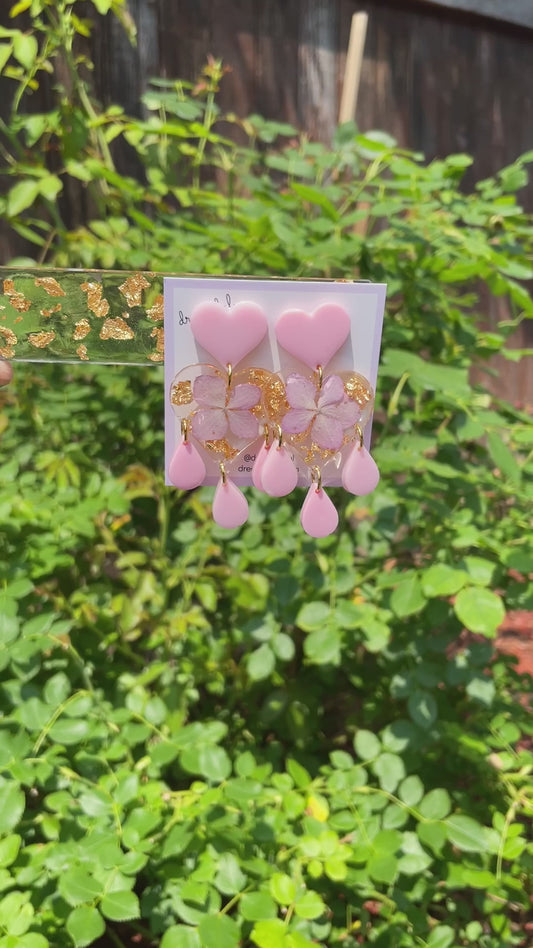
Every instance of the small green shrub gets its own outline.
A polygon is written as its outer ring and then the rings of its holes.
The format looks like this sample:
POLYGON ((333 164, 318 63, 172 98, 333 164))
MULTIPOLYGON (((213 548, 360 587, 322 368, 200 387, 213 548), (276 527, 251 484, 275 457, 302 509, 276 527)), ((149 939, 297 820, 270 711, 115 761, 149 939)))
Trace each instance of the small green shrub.
POLYGON ((466 155, 427 164, 380 133, 363 136, 344 125, 330 150, 257 116, 239 123, 247 144, 238 146, 218 134, 215 94, 222 68, 211 62, 196 94, 183 83, 156 82, 146 97, 147 120, 130 119, 113 106, 90 120, 82 96, 63 106, 61 125, 48 114, 28 132, 25 92, 56 54, 67 26, 79 31, 73 4, 31 3, 33 32, 2 35, 10 53, 5 72, 22 88, 6 133, 14 182, 0 210, 7 225, 35 241, 41 259, 54 264, 379 279, 390 284, 374 437, 383 482, 373 496, 356 500, 337 493, 342 528, 331 538, 311 542, 298 526, 299 496, 282 501, 252 495, 250 523, 230 534, 211 524, 207 488, 183 496, 163 486, 160 370, 48 366, 17 366, 16 385, 1 396, 0 601, 0 948, 36 948, 137 943, 165 948, 304 948, 311 945, 389 948, 506 948, 523 945, 531 898, 532 724, 527 702, 532 682, 494 652, 492 640, 507 611, 532 608, 531 484, 533 435, 529 416, 470 382, 469 372, 496 351, 515 359, 505 339, 533 305, 520 281, 531 276, 532 225, 517 203, 528 155, 467 195, 459 189, 466 155), (481 329, 473 279, 509 300, 511 319, 490 332, 481 329), (55 197, 81 179, 94 217, 72 230, 55 197), (114 166, 113 140, 123 137, 144 162, 146 182, 128 180, 114 166), (74 165, 67 129, 81 128, 74 165), (52 147, 62 166, 50 172, 46 158, 52 147), (40 187, 48 174, 56 178, 53 197, 40 187))

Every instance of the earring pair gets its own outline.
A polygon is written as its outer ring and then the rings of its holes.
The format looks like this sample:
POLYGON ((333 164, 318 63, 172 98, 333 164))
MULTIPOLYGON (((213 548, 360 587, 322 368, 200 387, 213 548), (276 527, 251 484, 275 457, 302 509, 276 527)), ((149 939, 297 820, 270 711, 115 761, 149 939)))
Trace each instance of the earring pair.
POLYGON ((313 537, 325 536, 335 530, 339 516, 323 485, 340 481, 351 494, 365 494, 376 488, 380 474, 364 443, 364 429, 373 414, 374 394, 368 379, 354 371, 326 372, 327 364, 348 338, 351 326, 348 312, 336 303, 324 303, 310 314, 302 310, 287 310, 276 320, 275 333, 280 352, 289 357, 290 368, 300 365, 300 370, 276 373, 257 366, 240 369, 235 368, 262 343, 269 327, 263 308, 252 302, 241 302, 228 311, 218 303, 205 303, 194 308, 189 325, 196 340, 219 364, 202 363, 182 369, 171 383, 170 398, 174 411, 181 420, 181 440, 173 454, 168 473, 170 482, 181 489, 191 490, 204 482, 207 472, 204 456, 217 460, 220 476, 213 502, 213 519, 220 525, 231 529, 245 523, 249 512, 246 498, 228 475, 235 469, 250 471, 253 486, 275 498, 288 495, 299 484, 310 484, 300 517, 303 529, 313 537), (264 433, 252 467, 236 462, 254 459, 253 447, 264 433))

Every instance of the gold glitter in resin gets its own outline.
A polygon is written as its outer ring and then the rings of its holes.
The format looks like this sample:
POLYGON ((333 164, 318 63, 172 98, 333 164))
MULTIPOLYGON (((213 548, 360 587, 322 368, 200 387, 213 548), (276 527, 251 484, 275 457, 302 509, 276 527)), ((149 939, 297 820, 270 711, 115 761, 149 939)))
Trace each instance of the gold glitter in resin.
POLYGON ((208 441, 204 443, 207 450, 219 456, 222 456, 226 460, 231 460, 240 452, 235 448, 230 445, 226 439, 220 439, 215 441, 208 441))
POLYGON ((108 313, 110 308, 108 300, 102 298, 102 284, 93 282, 85 282, 80 285, 81 290, 87 294, 87 307, 99 318, 104 318, 108 313))
POLYGON ((286 399, 285 388, 282 380, 275 376, 270 376, 263 388, 263 399, 265 412, 270 420, 277 422, 288 412, 290 407, 286 399))
POLYGON ((35 279, 35 287, 41 287, 52 297, 61 297, 67 295, 56 279, 52 277, 40 277, 35 279))
POLYGON ((126 340, 134 338, 134 332, 121 317, 116 317, 115 319, 111 318, 106 319, 99 334, 101 339, 106 340, 104 339, 126 340))
POLYGON ((3 290, 4 294, 8 297, 13 308, 20 312, 25 312, 29 310, 31 306, 31 301, 26 298, 23 293, 16 290, 12 279, 4 279, 3 290))
POLYGON ((28 337, 28 341, 35 347, 40 349, 44 348, 55 339, 55 332, 51 331, 47 332, 42 330, 41 332, 29 334, 28 337))
POLYGON ((61 311, 61 304, 59 303, 53 307, 48 309, 44 309, 40 310, 40 315, 48 319, 53 313, 61 311))
POLYGON ((148 357, 152 362, 160 362, 164 360, 164 331, 163 327, 159 328, 154 327, 150 335, 156 338, 156 349, 155 353, 151 353, 148 357))
POLYGON ((2 335, 6 344, 4 347, 0 347, 0 356, 7 359, 12 358, 15 354, 14 346, 16 346, 18 340, 16 334, 10 329, 6 327, 0 327, 0 337, 2 335))
POLYGON ((159 293, 156 297, 152 306, 146 311, 146 315, 150 320, 155 321, 161 321, 164 317, 164 304, 163 295, 159 293))
POLYGON ((89 356, 88 357, 87 347, 82 344, 76 348, 76 353, 80 359, 84 361, 88 360, 89 356))
POLYGON ((347 379, 344 383, 345 390, 348 397, 362 407, 371 402, 374 396, 373 390, 368 381, 362 375, 354 374, 347 379))
POLYGON ((146 279, 142 273, 135 273, 126 279, 124 283, 119 286, 119 290, 126 299, 129 306, 138 306, 142 304, 142 291, 151 285, 146 279))
POLYGON ((192 388, 191 380, 186 380, 175 383, 171 386, 171 392, 170 399, 172 404, 179 406, 188 405, 193 401, 192 388))
POLYGON ((75 324, 75 330, 73 334, 73 339, 76 341, 83 339, 91 330, 90 322, 86 319, 82 319, 75 324))

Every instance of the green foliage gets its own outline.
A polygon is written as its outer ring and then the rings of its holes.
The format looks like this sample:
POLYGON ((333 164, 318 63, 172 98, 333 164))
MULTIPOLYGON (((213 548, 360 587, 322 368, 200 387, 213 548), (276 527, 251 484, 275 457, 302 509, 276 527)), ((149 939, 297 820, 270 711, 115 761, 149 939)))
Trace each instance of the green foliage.
MULTIPOLYGON (((163 486, 160 371, 104 367, 20 366, 3 402, 0 471, 0 948, 85 947, 101 938, 173 948, 293 948, 374 945, 378 948, 507 948, 522 945, 531 892, 532 721, 524 700, 532 684, 493 651, 493 638, 507 610, 531 609, 531 424, 528 416, 470 382, 469 370, 505 348, 505 339, 532 304, 520 281, 530 274, 532 224, 516 202, 528 155, 467 195, 459 187, 466 155, 427 164, 379 133, 362 136, 351 126, 340 128, 331 150, 258 116, 238 123, 247 143, 238 146, 218 134, 215 92, 223 70, 212 61, 194 95, 186 84, 156 81, 145 97, 146 119, 131 119, 114 107, 88 114, 82 68, 72 101, 57 82, 55 109, 42 117, 23 113, 27 92, 64 53, 59 38, 91 27, 74 16, 75 5, 33 1, 16 9, 32 13, 32 30, 2 32, 4 72, 18 90, 5 137, 13 183, 1 208, 5 221, 40 247, 41 258, 57 264, 123 266, 200 271, 379 279, 389 283, 389 298, 374 436, 383 481, 373 496, 356 499, 337 493, 341 524, 338 534, 315 543, 301 533, 296 512, 301 498, 250 497, 250 521, 230 534, 211 524, 207 488, 184 496, 163 486), (479 329, 473 276, 509 301, 512 318, 490 333, 479 329), (80 181, 93 217, 72 231, 56 197, 80 181), (131 180, 117 172, 112 151, 119 138, 133 147, 145 169, 145 181, 131 180)), ((98 0, 98 12, 121 6, 98 0)))

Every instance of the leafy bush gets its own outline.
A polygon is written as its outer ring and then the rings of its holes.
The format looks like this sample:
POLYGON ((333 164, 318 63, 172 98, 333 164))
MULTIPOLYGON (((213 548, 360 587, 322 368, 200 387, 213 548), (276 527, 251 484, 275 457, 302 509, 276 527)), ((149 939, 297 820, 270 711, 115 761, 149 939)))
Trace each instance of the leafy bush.
POLYGON ((191 95, 186 83, 155 82, 145 101, 147 119, 130 119, 113 106, 90 117, 80 89, 71 104, 57 91, 61 120, 23 115, 27 89, 62 51, 59 35, 89 29, 69 5, 32 1, 32 31, 3 33, 5 72, 19 90, 5 135, 14 180, 1 207, 5 222, 40 247, 40 258, 54 264, 379 279, 390 284, 374 439, 383 482, 371 498, 336 497, 342 524, 337 535, 317 542, 303 535, 296 520, 300 497, 280 501, 253 495, 249 524, 230 534, 211 524, 208 488, 184 496, 163 486, 160 370, 21 365, 1 416, 0 608, 0 947, 7 948, 136 943, 172 948, 303 948, 307 945, 449 948, 522 946, 531 902, 531 717, 527 705, 531 682, 493 651, 492 641, 507 610, 531 608, 531 422, 527 415, 469 382, 469 370, 504 348, 507 335, 533 305, 519 281, 531 275, 532 226, 513 194, 526 182, 526 157, 466 195, 459 190, 466 155, 427 164, 380 133, 364 136, 344 125, 331 149, 257 117, 232 124, 248 135, 244 146, 220 136, 215 95, 222 68, 209 63, 202 87, 191 95), (479 328, 473 278, 508 299, 513 317, 490 333, 479 328), (81 179, 92 218, 74 230, 61 215, 61 195, 81 179), (115 170, 112 141, 123 138, 144 163, 146 182, 132 181, 115 170))

